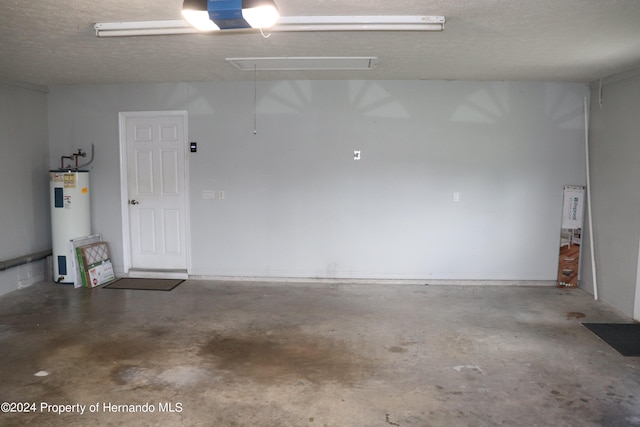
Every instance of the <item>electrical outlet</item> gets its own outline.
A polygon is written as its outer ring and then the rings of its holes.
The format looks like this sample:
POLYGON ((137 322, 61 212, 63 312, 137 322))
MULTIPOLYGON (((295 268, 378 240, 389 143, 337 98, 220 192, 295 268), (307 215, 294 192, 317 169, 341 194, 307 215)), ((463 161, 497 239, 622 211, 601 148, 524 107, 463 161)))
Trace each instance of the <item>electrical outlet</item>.
POLYGON ((460 193, 458 192, 454 192, 453 195, 453 202, 459 202, 460 200, 460 193))
POLYGON ((222 190, 220 191, 219 191, 218 195, 218 199, 220 200, 224 200, 225 198, 225 192, 226 191, 222 190))

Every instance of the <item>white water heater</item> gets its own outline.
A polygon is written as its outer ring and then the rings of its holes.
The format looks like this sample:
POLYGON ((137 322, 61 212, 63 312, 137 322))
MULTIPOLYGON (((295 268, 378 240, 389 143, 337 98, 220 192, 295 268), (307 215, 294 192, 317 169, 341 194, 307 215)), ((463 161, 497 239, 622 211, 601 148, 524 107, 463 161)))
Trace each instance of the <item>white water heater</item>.
POLYGON ((51 170, 50 176, 51 217, 53 262, 53 280, 59 283, 75 283, 74 254, 69 241, 76 238, 91 235, 89 184, 89 172, 85 170, 51 170))

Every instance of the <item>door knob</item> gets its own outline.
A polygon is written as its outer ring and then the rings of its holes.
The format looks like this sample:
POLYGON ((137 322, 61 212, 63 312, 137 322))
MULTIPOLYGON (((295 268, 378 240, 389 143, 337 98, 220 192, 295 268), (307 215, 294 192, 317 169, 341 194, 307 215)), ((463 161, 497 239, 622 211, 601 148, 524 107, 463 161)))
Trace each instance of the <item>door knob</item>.
POLYGON ((129 204, 132 205, 136 205, 140 203, 136 200, 129 200, 129 204))

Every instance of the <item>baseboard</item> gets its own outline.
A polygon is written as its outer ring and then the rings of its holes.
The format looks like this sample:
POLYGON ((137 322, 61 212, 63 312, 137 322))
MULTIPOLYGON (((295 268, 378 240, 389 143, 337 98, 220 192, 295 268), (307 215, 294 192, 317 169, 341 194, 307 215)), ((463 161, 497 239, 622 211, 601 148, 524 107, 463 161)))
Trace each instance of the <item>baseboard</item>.
POLYGON ((239 282, 264 282, 271 283, 275 282, 288 283, 317 283, 340 284, 385 284, 394 285, 398 284, 415 285, 434 285, 491 286, 542 286, 540 287, 556 286, 556 280, 476 280, 410 279, 384 279, 364 278, 360 279, 354 278, 316 278, 294 277, 265 277, 243 276, 223 276, 193 275, 188 278, 194 280, 224 281, 239 282))

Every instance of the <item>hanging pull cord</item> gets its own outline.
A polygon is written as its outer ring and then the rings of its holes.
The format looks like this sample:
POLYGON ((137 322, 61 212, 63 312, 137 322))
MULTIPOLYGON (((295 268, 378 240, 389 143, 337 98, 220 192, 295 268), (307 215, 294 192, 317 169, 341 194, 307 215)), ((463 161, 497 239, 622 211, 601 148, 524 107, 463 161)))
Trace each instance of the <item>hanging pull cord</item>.
MULTIPOLYGON (((254 100, 253 111, 254 127, 253 134, 256 135, 257 133, 256 117, 257 99, 257 66, 254 62, 254 100)), ((265 34, 262 27, 260 27, 260 31, 263 38, 269 38, 271 35, 271 33, 267 34, 265 34)))
POLYGON ((260 27, 260 31, 264 39, 265 38, 269 38, 271 35, 271 33, 267 34, 264 33, 262 27, 260 27))
POLYGON ((255 136, 257 133, 256 115, 257 101, 257 64, 254 63, 254 90, 253 111, 253 122, 254 126, 253 133, 255 136))

